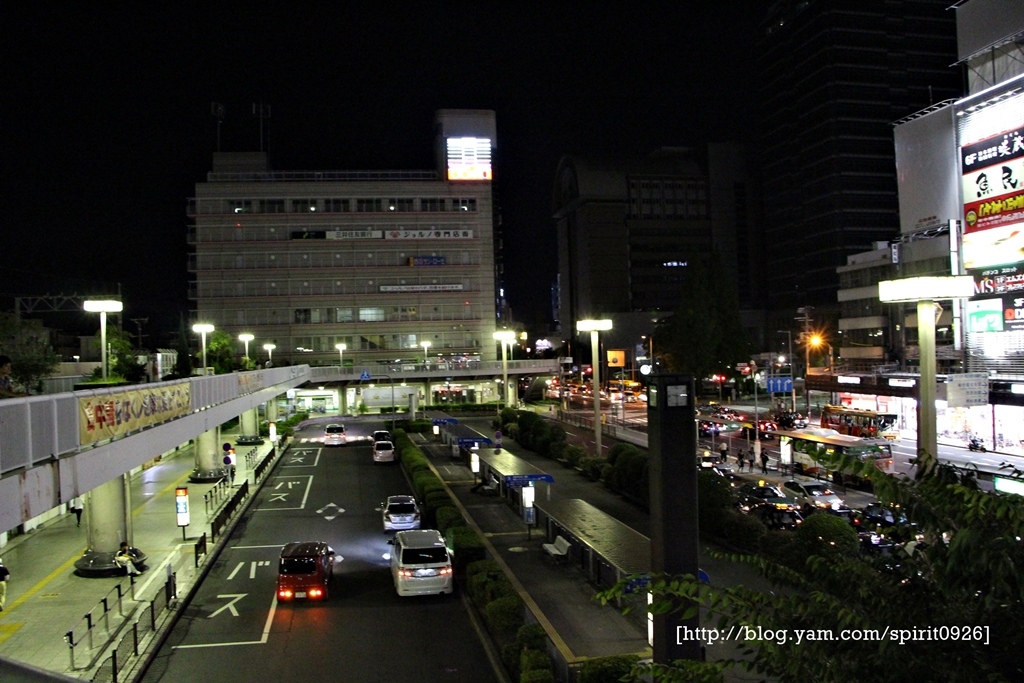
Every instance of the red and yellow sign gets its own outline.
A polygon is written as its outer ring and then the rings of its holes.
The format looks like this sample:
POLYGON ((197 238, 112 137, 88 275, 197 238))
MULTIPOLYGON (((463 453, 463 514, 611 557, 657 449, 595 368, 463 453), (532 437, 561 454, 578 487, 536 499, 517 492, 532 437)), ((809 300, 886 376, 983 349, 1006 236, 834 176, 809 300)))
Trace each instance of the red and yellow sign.
POLYGON ((608 367, 625 367, 626 363, 626 354, 625 350, 607 350, 607 363, 608 367))
POLYGON ((142 388, 82 398, 78 399, 79 409, 80 445, 87 445, 125 435, 164 421, 186 415, 190 412, 190 383, 183 383, 154 388, 142 388))

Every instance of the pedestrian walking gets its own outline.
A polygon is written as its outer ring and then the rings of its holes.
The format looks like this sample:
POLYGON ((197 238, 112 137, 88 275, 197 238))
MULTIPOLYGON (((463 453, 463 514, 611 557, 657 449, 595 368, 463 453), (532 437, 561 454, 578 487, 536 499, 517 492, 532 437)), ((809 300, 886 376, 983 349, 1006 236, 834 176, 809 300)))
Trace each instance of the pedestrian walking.
POLYGON ((737 460, 737 464, 740 472, 744 471, 743 470, 745 455, 743 448, 738 448, 736 456, 737 460))
POLYGON ((5 610, 7 588, 7 584, 9 580, 10 574, 9 570, 4 566, 2 560, 0 560, 0 611, 5 610))
POLYGON ((720 455, 720 461, 724 464, 727 460, 729 447, 726 441, 721 440, 718 447, 720 455))
POLYGON ((81 525, 81 519, 84 508, 84 502, 81 496, 75 496, 69 503, 69 508, 76 516, 76 524, 79 528, 81 525))
POLYGON ((768 471, 768 467, 769 457, 766 451, 762 450, 760 457, 762 473, 767 475, 768 471))
POLYGON ((749 470, 752 474, 754 470, 755 457, 754 454, 754 449, 751 449, 749 452, 747 457, 749 470))

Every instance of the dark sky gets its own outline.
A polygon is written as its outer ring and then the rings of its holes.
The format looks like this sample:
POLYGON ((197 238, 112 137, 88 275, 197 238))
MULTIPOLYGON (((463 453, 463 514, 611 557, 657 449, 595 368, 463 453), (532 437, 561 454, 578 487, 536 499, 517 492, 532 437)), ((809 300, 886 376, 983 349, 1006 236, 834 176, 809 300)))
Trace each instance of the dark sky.
POLYGON ((750 137, 753 48, 765 1, 711 3, 374 3, 280 3, 280 9, 262 8, 266 3, 163 3, 161 12, 140 3, 5 3, 0 11, 4 77, 3 136, 0 148, 4 192, 2 301, 18 296, 123 291, 127 319, 149 317, 147 335, 176 329, 179 314, 187 310, 186 202, 209 169, 217 137, 210 102, 224 103, 223 151, 258 150, 258 126, 250 111, 255 100, 272 105, 267 147, 275 170, 432 169, 432 113, 441 108, 495 109, 498 133, 494 175, 504 224, 509 299, 517 320, 547 322, 557 260, 550 205, 554 170, 562 154, 645 154, 657 148, 750 137))

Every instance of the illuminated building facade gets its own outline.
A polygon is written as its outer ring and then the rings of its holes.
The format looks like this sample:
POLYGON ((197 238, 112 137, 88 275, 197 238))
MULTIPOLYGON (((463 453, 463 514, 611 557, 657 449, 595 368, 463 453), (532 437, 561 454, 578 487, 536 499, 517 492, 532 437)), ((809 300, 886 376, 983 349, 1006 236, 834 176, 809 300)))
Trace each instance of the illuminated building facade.
POLYGON ((343 359, 346 365, 429 358, 436 360, 496 360, 494 338, 496 312, 495 225, 493 205, 491 155, 497 143, 494 111, 444 109, 436 113, 435 169, 406 171, 276 171, 264 153, 217 153, 205 182, 198 183, 189 202, 192 317, 231 334, 252 333, 252 356, 264 360, 263 344, 274 343, 273 361, 319 365, 339 364, 338 344, 345 344, 343 359))

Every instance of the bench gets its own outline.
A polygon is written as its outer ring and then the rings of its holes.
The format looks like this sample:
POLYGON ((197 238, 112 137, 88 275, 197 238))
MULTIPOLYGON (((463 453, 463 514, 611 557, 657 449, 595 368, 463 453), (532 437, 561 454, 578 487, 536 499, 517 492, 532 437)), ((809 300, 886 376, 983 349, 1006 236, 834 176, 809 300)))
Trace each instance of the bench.
POLYGON ((556 559, 567 556, 570 544, 563 536, 558 535, 553 543, 546 543, 542 544, 542 548, 551 556, 556 559))

